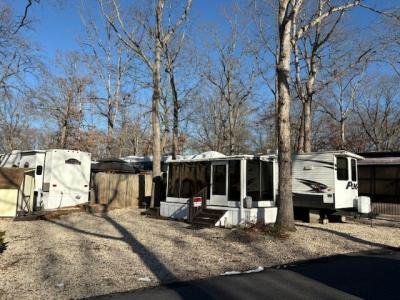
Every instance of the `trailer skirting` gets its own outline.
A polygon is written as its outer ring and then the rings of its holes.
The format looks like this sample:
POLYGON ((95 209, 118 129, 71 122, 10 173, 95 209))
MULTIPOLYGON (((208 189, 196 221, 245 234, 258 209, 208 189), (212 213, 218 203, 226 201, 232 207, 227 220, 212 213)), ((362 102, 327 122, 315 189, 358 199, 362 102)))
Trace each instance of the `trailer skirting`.
MULTIPOLYGON (((274 223, 276 221, 277 209, 276 207, 243 208, 241 214, 240 208, 236 207, 214 206, 209 206, 208 204, 207 208, 214 209, 226 210, 226 212, 221 218, 215 225, 225 227, 229 226, 233 226, 246 223, 254 223, 262 221, 266 224, 274 223)), ((188 205, 181 203, 161 202, 160 207, 160 212, 161 216, 176 219, 186 219, 188 211, 188 205)))

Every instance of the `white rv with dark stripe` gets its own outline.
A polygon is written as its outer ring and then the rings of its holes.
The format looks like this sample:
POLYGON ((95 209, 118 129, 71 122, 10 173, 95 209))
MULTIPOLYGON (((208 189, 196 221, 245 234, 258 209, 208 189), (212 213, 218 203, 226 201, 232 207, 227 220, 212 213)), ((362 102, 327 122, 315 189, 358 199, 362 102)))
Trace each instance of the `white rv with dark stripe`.
POLYGON ((328 209, 332 210, 354 208, 356 206, 358 195, 357 160, 364 159, 360 156, 346 151, 331 151, 327 152, 299 154, 294 157, 292 171, 292 179, 293 201, 295 207, 301 207, 319 209, 328 209))

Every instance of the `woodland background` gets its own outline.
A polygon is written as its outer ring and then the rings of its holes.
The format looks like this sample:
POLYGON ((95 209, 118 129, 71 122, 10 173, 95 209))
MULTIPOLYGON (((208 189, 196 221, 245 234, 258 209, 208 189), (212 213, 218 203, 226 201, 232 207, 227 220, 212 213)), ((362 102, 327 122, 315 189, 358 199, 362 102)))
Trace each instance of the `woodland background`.
MULTIPOLYGON (((9 2, 0 0, 0 152, 21 149, 69 148, 92 152, 94 159, 132 155, 152 155, 152 107, 153 75, 147 64, 130 43, 135 40, 145 58, 154 59, 154 30, 156 1, 70 1, 32 1, 9 2), (31 37, 42 20, 38 12, 44 5, 55 10, 74 10, 82 29, 74 38, 79 47, 76 51, 59 50, 54 57, 45 55, 46 35, 39 41, 31 37)), ((240 1, 216 1, 210 9, 219 11, 214 20, 204 19, 202 15, 207 4, 195 1, 185 19, 162 47, 160 62, 160 91, 159 114, 161 154, 197 153, 211 149, 225 154, 260 153, 277 148, 276 127, 276 89, 277 1, 244 0, 240 1)), ((313 151, 343 149, 355 152, 400 150, 400 15, 397 1, 361 1, 369 7, 361 7, 357 1, 356 7, 332 14, 302 36, 292 36, 292 56, 290 80, 291 102, 291 146, 293 151, 304 151, 306 144, 304 136, 310 135, 309 145, 313 151), (310 129, 303 125, 307 117, 311 118, 310 129)), ((322 4, 325 11, 346 1, 305 1, 294 23, 299 29, 315 16, 322 4)), ((168 33, 187 6, 187 1, 165 1, 160 31, 168 33)))

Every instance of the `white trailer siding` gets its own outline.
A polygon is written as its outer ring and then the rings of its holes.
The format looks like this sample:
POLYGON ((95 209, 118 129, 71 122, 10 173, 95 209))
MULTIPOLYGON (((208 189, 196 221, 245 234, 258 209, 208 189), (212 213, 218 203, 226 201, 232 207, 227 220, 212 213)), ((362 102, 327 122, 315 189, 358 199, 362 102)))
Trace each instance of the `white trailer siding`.
POLYGON ((166 201, 160 204, 160 213, 162 216, 180 219, 186 218, 188 210, 188 198, 196 195, 194 194, 183 194, 184 188, 182 183, 188 180, 199 183, 204 183, 204 187, 208 185, 210 191, 207 195, 206 205, 208 209, 221 210, 226 210, 225 216, 216 224, 221 226, 228 225, 237 225, 241 223, 259 220, 264 220, 265 223, 271 223, 275 222, 277 209, 275 203, 278 187, 278 168, 276 155, 255 156, 251 155, 237 155, 239 156, 185 159, 168 162, 167 191, 166 201), (216 183, 213 174, 213 167, 221 166, 225 169, 224 193, 218 192, 217 196, 224 196, 220 202, 214 201, 213 187, 216 183), (250 207, 244 204, 246 196, 254 197, 250 207), (199 173, 196 169, 202 164, 204 169, 209 171, 199 173), (184 166, 187 164, 192 165, 191 169, 184 166), (193 175, 195 177, 188 176, 188 172, 193 175), (248 165, 255 162, 255 165, 248 165), (237 194, 238 190, 240 195, 237 194))
POLYGON ((70 150, 49 150, 46 155, 44 176, 43 183, 43 204, 46 209, 55 209, 53 208, 72 206, 88 202, 91 158, 89 153, 70 150))
POLYGON ((334 154, 330 153, 311 153, 309 154, 302 154, 296 155, 293 161, 292 176, 292 187, 294 199, 294 205, 297 206, 324 208, 334 208, 335 178, 334 161, 334 154))
POLYGON ((305 207, 319 209, 339 209, 354 208, 358 197, 358 187, 356 171, 357 167, 357 160, 363 158, 355 154, 345 151, 331 151, 329 152, 299 154, 294 157, 293 161, 292 180, 293 198, 295 207, 305 207), (338 167, 338 158, 341 158, 341 163, 338 167), (338 173, 340 168, 340 176, 338 173))
POLYGON ((35 168, 35 196, 36 206, 46 209, 55 209, 53 208, 72 206, 88 202, 91 160, 91 154, 86 152, 62 149, 54 149, 50 150, 42 150, 22 151, 16 150, 4 156, 0 166, 6 167, 35 168))
POLYGON ((20 157, 20 159, 18 167, 21 168, 34 168, 35 170, 35 191, 39 191, 42 189, 43 181, 43 170, 45 161, 46 151, 42 151, 38 150, 40 151, 28 152, 21 152, 20 157))

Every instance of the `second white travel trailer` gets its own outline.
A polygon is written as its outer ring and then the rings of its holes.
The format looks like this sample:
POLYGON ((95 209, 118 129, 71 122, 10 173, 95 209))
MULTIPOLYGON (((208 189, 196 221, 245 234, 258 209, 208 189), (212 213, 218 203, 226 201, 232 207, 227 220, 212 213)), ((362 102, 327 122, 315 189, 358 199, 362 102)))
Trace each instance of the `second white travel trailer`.
POLYGON ((86 152, 72 150, 58 149, 53 149, 49 150, 42 150, 22 151, 16 150, 4 155, 0 165, 2 167, 35 168, 35 195, 33 200, 35 209, 41 208, 46 209, 52 209, 86 203, 89 201, 89 188, 91 160, 91 154, 86 152))
POLYGON ((266 223, 275 223, 277 210, 275 203, 277 192, 277 181, 278 177, 277 158, 275 154, 259 156, 247 155, 225 156, 216 152, 208 152, 204 154, 167 161, 168 170, 167 183, 167 194, 166 201, 160 203, 160 212, 162 216, 178 219, 184 219, 188 217, 190 206, 190 200, 202 198, 204 210, 196 216, 198 224, 204 222, 213 225, 221 226, 236 225, 247 222, 262 221, 266 223))
POLYGON ((310 209, 317 209, 321 211, 330 212, 346 209, 357 209, 359 200, 358 193, 358 184, 357 161, 364 158, 348 151, 327 151, 325 152, 299 154, 294 156, 292 170, 292 179, 293 201, 295 207, 310 209))
MULTIPOLYGON (((166 201, 161 203, 160 212, 162 216, 180 219, 189 218, 191 206, 202 205, 205 213, 199 213, 196 221, 200 223, 207 220, 214 221, 214 225, 236 225, 248 222, 262 221, 266 223, 275 223, 277 210, 276 203, 278 191, 278 167, 276 154, 256 156, 249 155, 226 156, 219 154, 212 153, 208 155, 201 155, 167 161, 168 168, 166 201), (201 203, 194 203, 199 199, 201 203)), ((363 158, 355 154, 344 151, 334 151, 296 155, 293 159, 293 194, 294 206, 310 209, 316 209, 326 212, 332 212, 339 209, 357 209, 358 199, 357 160, 363 158)))

